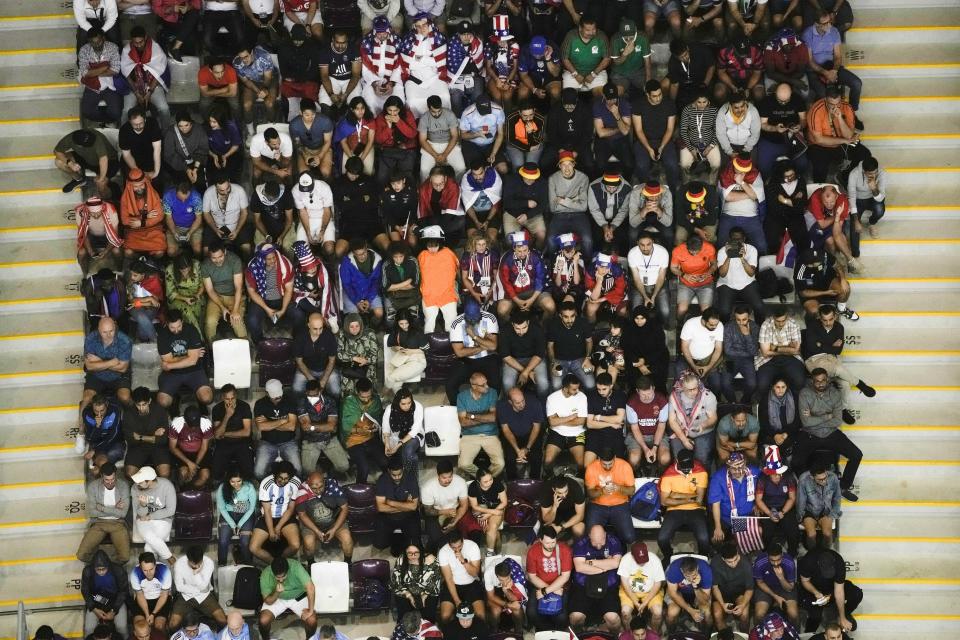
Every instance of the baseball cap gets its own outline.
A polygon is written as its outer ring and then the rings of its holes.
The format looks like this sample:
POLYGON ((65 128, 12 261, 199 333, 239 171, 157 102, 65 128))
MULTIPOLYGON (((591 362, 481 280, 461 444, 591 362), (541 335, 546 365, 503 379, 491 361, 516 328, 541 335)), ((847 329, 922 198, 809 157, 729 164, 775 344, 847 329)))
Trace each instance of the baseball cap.
POLYGON ((676 464, 679 471, 686 473, 692 471, 695 459, 693 451, 686 449, 681 449, 676 456, 676 464))
POLYGON ((157 474, 154 468, 149 466, 144 466, 139 469, 138 472, 131 476, 131 481, 137 484, 143 482, 155 480, 157 478, 157 474))
POLYGON ((311 192, 314 187, 314 179, 307 171, 301 174, 298 180, 299 190, 302 192, 311 192))
POLYGON ((462 602, 457 609, 456 614, 457 619, 472 619, 474 616, 474 612, 470 604, 466 602, 462 602))
POLYGON ((282 382, 276 379, 269 379, 265 385, 266 394, 271 398, 279 398, 283 396, 283 386, 282 382))
POLYGON ((479 305, 475 300, 471 299, 464 304, 464 318, 471 322, 479 321, 481 317, 481 310, 479 305))
POLYGON ((613 100, 619 98, 619 93, 616 84, 611 82, 604 85, 603 90, 603 95, 604 99, 609 100, 613 100))
POLYGON ((647 544, 641 541, 638 541, 633 544, 630 549, 634 560, 639 564, 645 564, 649 559, 649 554, 647 544))
POLYGON ((637 34, 637 26, 634 20, 627 18, 621 21, 618 31, 618 35, 625 37, 630 37, 637 34))
MULTIPOLYGON (((384 15, 380 15, 375 17, 372 23, 374 33, 385 33, 390 31, 390 22, 384 15)), ((295 27, 301 25, 295 25, 294 29, 295 27)))
POLYGON ((485 95, 481 95, 476 101, 475 104, 478 112, 483 115, 487 115, 491 113, 492 109, 491 101, 489 97, 485 95))
POLYGON ((546 39, 542 36, 535 36, 530 42, 529 49, 531 54, 538 57, 544 55, 546 46, 546 39))

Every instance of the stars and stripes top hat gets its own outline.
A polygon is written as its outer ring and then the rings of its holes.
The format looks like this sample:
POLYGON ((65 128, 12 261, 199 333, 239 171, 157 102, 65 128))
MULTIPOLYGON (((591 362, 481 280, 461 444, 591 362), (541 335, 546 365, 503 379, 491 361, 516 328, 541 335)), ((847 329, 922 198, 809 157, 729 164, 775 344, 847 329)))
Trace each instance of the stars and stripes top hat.
POLYGON ((769 445, 766 450, 764 466, 762 472, 767 475, 775 475, 785 473, 789 467, 783 463, 781 456, 780 450, 778 445, 769 445))
POLYGON ((493 16, 493 31, 496 36, 501 39, 508 39, 513 37, 510 32, 509 21, 509 16, 504 14, 498 14, 493 16))

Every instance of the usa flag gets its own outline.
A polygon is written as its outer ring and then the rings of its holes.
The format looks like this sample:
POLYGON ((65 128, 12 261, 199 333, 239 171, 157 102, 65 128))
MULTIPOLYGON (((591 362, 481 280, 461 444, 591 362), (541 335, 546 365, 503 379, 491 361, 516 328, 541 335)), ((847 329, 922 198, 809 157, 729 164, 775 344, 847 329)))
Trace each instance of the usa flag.
POLYGON ((759 517, 731 516, 731 527, 736 539, 741 552, 745 554, 755 551, 761 551, 764 547, 759 517))

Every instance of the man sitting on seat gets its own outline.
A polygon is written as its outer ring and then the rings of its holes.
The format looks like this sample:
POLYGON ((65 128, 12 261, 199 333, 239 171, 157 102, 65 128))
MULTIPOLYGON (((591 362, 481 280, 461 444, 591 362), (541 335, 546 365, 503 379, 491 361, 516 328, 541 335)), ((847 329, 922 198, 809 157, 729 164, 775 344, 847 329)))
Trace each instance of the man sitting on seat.
POLYGON ((310 576, 299 562, 286 558, 276 558, 260 575, 260 589, 264 603, 261 609, 258 622, 261 638, 270 638, 270 628, 274 619, 288 610, 300 617, 304 624, 306 637, 310 638, 315 632, 317 627, 317 618, 314 611, 315 587, 310 576))
POLYGON ((304 553, 308 561, 312 560, 318 547, 336 540, 340 546, 343 556, 343 561, 349 565, 352 561, 354 542, 346 521, 348 512, 347 500, 337 480, 329 476, 329 465, 321 462, 302 485, 296 499, 295 509, 300 522, 304 553))
POLYGON ((705 560, 690 556, 685 556, 672 561, 665 572, 668 602, 666 621, 668 630, 674 628, 682 612, 686 612, 701 631, 712 628, 711 595, 713 584, 713 575, 709 563, 705 560))
MULTIPOLYGON (((297 478, 292 464, 284 459, 273 463, 272 472, 260 482, 258 493, 259 507, 257 520, 250 541, 250 552, 266 564, 275 561, 274 554, 264 548, 268 541, 274 543, 283 540, 285 545, 279 560, 295 556, 299 552, 301 540, 295 518, 295 499, 300 490, 301 481, 297 478)), ((271 550, 277 548, 272 544, 271 550)))

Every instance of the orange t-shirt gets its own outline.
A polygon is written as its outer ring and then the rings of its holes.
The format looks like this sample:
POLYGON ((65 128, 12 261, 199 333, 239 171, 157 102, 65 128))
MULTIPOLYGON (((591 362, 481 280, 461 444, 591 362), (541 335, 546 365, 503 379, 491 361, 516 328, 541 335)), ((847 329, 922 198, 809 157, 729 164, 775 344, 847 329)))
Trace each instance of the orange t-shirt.
POLYGON ((704 242, 700 251, 695 255, 690 254, 685 244, 681 244, 672 249, 671 266, 680 265, 682 274, 679 282, 689 287, 699 287, 707 285, 714 281, 714 275, 709 273, 710 263, 716 259, 716 250, 710 242, 704 242), (697 278, 697 276, 707 276, 704 278, 697 278))
POLYGON ((439 307, 449 303, 458 301, 457 283, 459 274, 459 260, 453 251, 446 247, 441 247, 437 254, 425 249, 419 254, 418 259, 421 275, 421 293, 424 306, 439 307))
MULTIPOLYGON (((623 459, 615 458, 613 468, 609 471, 603 469, 600 459, 594 461, 586 468, 585 477, 585 486, 589 489, 596 489, 610 482, 617 485, 634 487, 634 473, 629 463, 623 459)), ((602 494, 593 500, 595 504, 606 506, 615 506, 627 503, 630 498, 619 491, 611 494, 602 494)))
MULTIPOLYGON (((829 108, 825 99, 820 99, 813 104, 810 109, 807 116, 807 121, 808 131, 814 131, 822 136, 833 137, 841 137, 837 127, 838 123, 834 123, 830 115, 829 108)), ((849 128, 853 129, 855 121, 854 113, 852 107, 845 101, 841 103, 841 110, 842 118, 849 128)))

